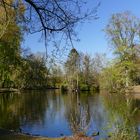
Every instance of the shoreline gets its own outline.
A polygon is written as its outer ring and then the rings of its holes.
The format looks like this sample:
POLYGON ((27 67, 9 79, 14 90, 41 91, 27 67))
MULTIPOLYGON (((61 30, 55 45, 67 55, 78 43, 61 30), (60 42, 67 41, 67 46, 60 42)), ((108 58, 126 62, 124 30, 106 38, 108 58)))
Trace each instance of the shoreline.
POLYGON ((14 88, 0 88, 0 93, 11 92, 19 92, 21 90, 14 88))
POLYGON ((11 131, 9 130, 4 129, 0 128, 0 140, 96 140, 92 137, 89 137, 83 134, 84 133, 79 133, 72 136, 68 136, 53 138, 46 137, 40 136, 29 135, 27 134, 15 132, 12 130, 11 131))
POLYGON ((0 140, 61 140, 64 138, 51 138, 40 136, 36 136, 28 134, 17 132, 16 132, 13 130, 9 130, 1 128, 0 129, 0 140))

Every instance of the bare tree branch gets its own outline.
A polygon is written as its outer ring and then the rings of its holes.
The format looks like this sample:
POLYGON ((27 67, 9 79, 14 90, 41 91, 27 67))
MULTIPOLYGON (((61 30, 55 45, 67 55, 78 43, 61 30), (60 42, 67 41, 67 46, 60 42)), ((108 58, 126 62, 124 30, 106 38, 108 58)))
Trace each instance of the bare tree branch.
POLYGON ((82 21, 87 20, 90 18, 95 19, 97 18, 97 9, 100 5, 98 4, 89 10, 86 6, 85 0, 11 0, 10 3, 6 0, 1 0, 0 3, 0 8, 1 6, 5 9, 5 13, 8 15, 7 9, 10 7, 14 10, 15 10, 16 19, 18 24, 25 24, 27 30, 31 33, 42 32, 44 35, 45 39, 45 43, 48 37, 50 38, 52 34, 57 34, 58 37, 61 33, 62 34, 68 37, 69 39, 70 44, 73 46, 72 40, 75 33, 75 28, 77 24, 78 23, 82 21), (20 7, 24 7, 24 15, 20 14, 20 7))

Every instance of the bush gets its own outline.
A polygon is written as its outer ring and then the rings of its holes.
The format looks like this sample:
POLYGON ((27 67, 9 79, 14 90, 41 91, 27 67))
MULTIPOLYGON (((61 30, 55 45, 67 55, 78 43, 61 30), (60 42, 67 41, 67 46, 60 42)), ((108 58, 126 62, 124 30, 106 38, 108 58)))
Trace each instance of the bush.
POLYGON ((80 86, 80 90, 85 91, 89 91, 90 90, 89 86, 85 84, 81 84, 80 86))
POLYGON ((61 91, 67 91, 68 89, 68 85, 66 84, 64 84, 60 86, 61 91))

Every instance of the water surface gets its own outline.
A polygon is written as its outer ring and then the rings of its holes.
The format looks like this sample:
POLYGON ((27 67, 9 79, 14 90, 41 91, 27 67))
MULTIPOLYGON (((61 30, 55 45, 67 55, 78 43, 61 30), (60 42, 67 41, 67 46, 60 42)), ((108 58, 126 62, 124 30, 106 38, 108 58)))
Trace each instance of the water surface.
POLYGON ((62 93, 58 90, 48 90, 46 91, 25 91, 19 94, 17 93, 8 93, 0 94, 0 127, 3 128, 18 131, 25 133, 29 133, 33 135, 38 135, 52 137, 58 137, 64 135, 68 136, 78 131, 82 131, 86 132, 89 136, 93 134, 92 133, 100 131, 100 135, 96 138, 98 139, 107 137, 110 132, 115 128, 116 123, 123 123, 126 119, 130 120, 128 125, 131 127, 135 127, 139 133, 140 129, 140 100, 135 100, 129 99, 119 95, 104 95, 93 93, 84 92, 79 94, 74 94, 62 93), (132 113, 136 109, 134 116, 132 113))

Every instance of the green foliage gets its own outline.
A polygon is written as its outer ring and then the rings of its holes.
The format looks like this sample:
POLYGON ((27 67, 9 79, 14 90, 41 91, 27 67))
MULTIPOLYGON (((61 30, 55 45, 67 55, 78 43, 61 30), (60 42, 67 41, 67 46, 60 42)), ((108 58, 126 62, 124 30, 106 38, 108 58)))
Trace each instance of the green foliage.
POLYGON ((78 89, 79 85, 79 81, 80 65, 80 56, 76 49, 73 48, 70 52, 67 60, 65 64, 66 77, 68 85, 69 85, 69 90, 73 90, 78 89))
POLYGON ((100 88, 104 89, 108 89, 110 91, 115 91, 121 88, 123 88, 124 84, 124 79, 121 74, 120 69, 116 69, 116 68, 112 66, 112 67, 107 68, 101 73, 100 78, 100 88))
POLYGON ((107 35, 110 40, 109 40, 111 43, 114 50, 114 54, 116 55, 115 61, 107 68, 102 72, 100 80, 101 82, 102 87, 109 89, 110 91, 114 91, 127 88, 134 85, 139 84, 139 81, 137 80, 139 75, 139 51, 140 47, 139 45, 135 45, 135 39, 136 39, 140 40, 140 38, 138 36, 138 31, 140 20, 138 19, 130 13, 128 12, 123 12, 125 13, 121 13, 113 14, 108 25, 106 27, 105 31, 107 35))
POLYGON ((0 40, 0 73, 1 77, 0 78, 2 82, 1 81, 1 86, 4 87, 8 87, 12 84, 9 83, 13 82, 16 69, 18 69, 19 66, 21 62, 20 59, 20 47, 19 47, 21 39, 21 35, 19 27, 15 24, 10 25, 8 26, 6 31, 2 38, 0 40), (15 33, 16 31, 16 35, 15 33))
POLYGON ((138 70, 137 65, 130 60, 121 61, 121 62, 117 60, 116 62, 103 70, 100 76, 100 84, 101 88, 105 88, 110 90, 111 91, 116 91, 122 89, 120 90, 125 90, 126 87, 127 89, 127 87, 135 85, 136 83, 135 79, 137 78, 137 72, 138 70))
POLYGON ((45 60, 43 56, 39 55, 40 54, 36 55, 31 54, 24 59, 24 63, 22 67, 22 70, 20 74, 22 77, 21 81, 23 82, 23 88, 35 89, 38 88, 43 88, 47 87, 47 72, 48 72, 45 64, 45 60))
POLYGON ((119 140, 117 139, 122 140, 139 140, 139 137, 137 133, 135 128, 132 127, 132 128, 120 125, 120 126, 117 127, 115 132, 112 134, 110 140, 119 140))
POLYGON ((65 80, 68 86, 66 87, 70 90, 80 89, 81 90, 98 90, 99 88, 99 74, 103 68, 106 64, 106 63, 103 64, 104 61, 105 63, 105 56, 103 55, 97 54, 92 58, 90 55, 81 53, 80 54, 74 49, 72 49, 69 54, 68 58, 65 64, 65 74, 66 80, 65 80))
POLYGON ((62 92, 63 91, 66 91, 68 89, 68 85, 66 84, 62 84, 60 88, 62 92))
POLYGON ((90 87, 86 84, 80 84, 80 90, 85 91, 91 90, 90 89, 90 87))

